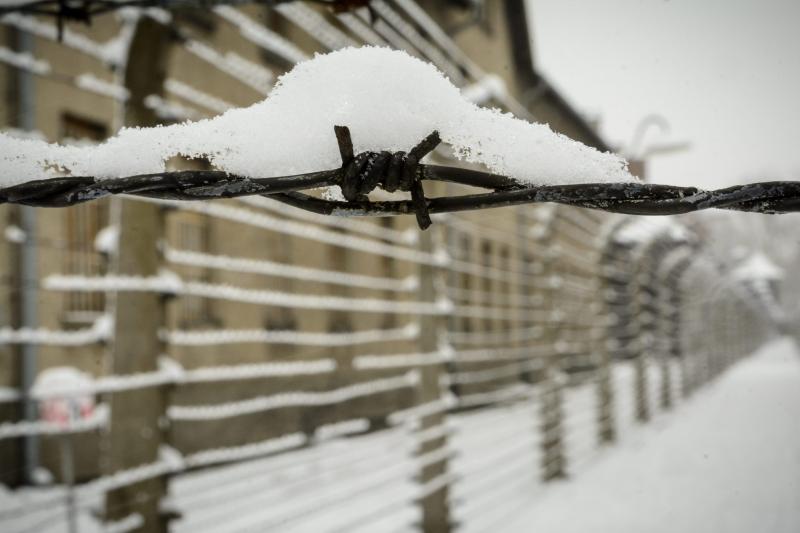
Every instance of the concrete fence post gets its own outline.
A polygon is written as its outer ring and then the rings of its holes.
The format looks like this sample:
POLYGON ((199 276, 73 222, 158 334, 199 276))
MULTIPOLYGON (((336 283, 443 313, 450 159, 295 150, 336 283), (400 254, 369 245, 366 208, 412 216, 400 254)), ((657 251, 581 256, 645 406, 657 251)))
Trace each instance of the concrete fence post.
MULTIPOLYGON (((448 463, 445 458, 430 464, 423 465, 419 474, 419 480, 422 490, 419 501, 422 508, 422 531, 434 533, 448 533, 452 530, 449 503, 448 463)), ((419 366, 420 380, 417 390, 416 404, 421 405, 429 404, 442 399, 441 379, 445 372, 444 363, 419 366)), ((444 317, 430 316, 422 319, 419 340, 419 353, 432 353, 440 348, 439 334, 444 324, 444 317)), ((419 300, 425 302, 434 303, 438 300, 436 278, 439 268, 423 262, 419 267, 419 300)), ((442 425, 446 422, 446 410, 440 409, 434 413, 421 416, 419 422, 419 431, 442 425)), ((421 442, 417 452, 420 456, 447 446, 447 432, 442 432, 441 436, 421 442)), ((438 228, 432 228, 419 234, 420 250, 429 254, 434 254, 434 234, 438 228)))
MULTIPOLYGON (((563 419, 561 365, 560 355, 555 348, 560 345, 563 318, 557 304, 557 288, 549 284, 542 292, 542 301, 545 319, 543 341, 553 348, 545 357, 539 399, 539 408, 542 454, 542 477, 545 481, 564 477, 566 473, 566 461, 563 442, 563 419)), ((538 266, 536 270, 543 281, 549 281, 557 274, 555 265, 558 252, 553 237, 554 222, 557 215, 555 208, 543 212, 544 216, 536 230, 535 236, 538 247, 538 266)))
MULTIPOLYGON (((107 441, 106 472, 112 473, 157 462, 164 434, 165 392, 161 386, 114 393, 111 397, 111 418, 107 441)), ((165 305, 163 295, 152 292, 118 292, 113 299, 114 332, 111 369, 116 376, 156 371, 163 346, 157 333, 164 322, 165 305)), ((130 94, 126 115, 127 125, 151 126, 157 124, 157 116, 143 104, 148 94, 161 94, 166 72, 166 61, 169 40, 168 29, 150 18, 143 17, 138 23, 131 46, 125 82, 130 94)), ((158 275, 161 259, 158 244, 164 236, 163 212, 161 206, 143 202, 122 200, 118 208, 119 248, 111 269, 117 275, 148 277, 158 275)), ((167 531, 167 524, 159 510, 162 497, 166 492, 166 477, 158 476, 109 491, 106 496, 106 520, 118 520, 135 513, 142 518, 143 524, 138 531, 152 533, 167 531)))
MULTIPOLYGON (((597 365, 597 391, 598 397, 597 424, 597 437, 599 443, 612 443, 616 438, 614 404, 614 394, 612 370, 613 363, 609 346, 608 326, 609 312, 604 303, 603 295, 607 288, 599 272, 595 278, 597 299, 592 305, 596 305, 595 314, 596 326, 592 328, 592 337, 591 342, 594 352, 597 365)), ((598 262, 598 269, 602 268, 603 262, 598 262)))

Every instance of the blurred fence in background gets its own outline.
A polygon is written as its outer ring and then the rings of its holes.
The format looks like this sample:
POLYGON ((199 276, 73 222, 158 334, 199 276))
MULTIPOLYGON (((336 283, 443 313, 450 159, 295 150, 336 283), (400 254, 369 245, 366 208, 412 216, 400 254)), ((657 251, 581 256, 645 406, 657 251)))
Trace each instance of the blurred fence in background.
POLYGON ((104 295, 104 309, 89 327, 76 329, 0 330, 5 346, 39 345, 42 374, 28 396, 13 388, 2 389, 5 405, 26 398, 38 407, 39 421, 9 420, 0 425, 5 454, 3 473, 8 480, 24 469, 20 443, 33 438, 42 450, 40 468, 50 471, 51 487, 22 487, 1 496, 0 520, 4 531, 64 531, 71 515, 79 531, 173 530, 178 531, 480 531, 493 529, 552 479, 578 475, 597 453, 684 399, 767 339, 775 327, 765 311, 770 304, 745 278, 722 272, 687 228, 663 219, 639 219, 550 206, 439 218, 429 232, 419 233, 408 219, 351 220, 317 217, 260 199, 191 204, 122 200, 110 208, 118 223, 100 231, 97 256, 107 263, 101 275, 51 272, 42 281, 43 292, 65 296, 66 305, 96 301, 75 295, 104 295), (95 366, 78 354, 94 354, 95 366))

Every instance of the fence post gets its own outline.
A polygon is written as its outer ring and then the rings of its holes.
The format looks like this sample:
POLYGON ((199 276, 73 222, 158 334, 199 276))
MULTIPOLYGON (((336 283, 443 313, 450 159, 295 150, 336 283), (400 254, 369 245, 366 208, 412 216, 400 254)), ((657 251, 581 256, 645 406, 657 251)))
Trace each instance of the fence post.
POLYGON ((683 275, 692 264, 695 249, 689 248, 685 253, 684 257, 669 270, 664 289, 666 296, 665 300, 668 308, 666 337, 667 347, 666 353, 670 361, 677 360, 678 364, 679 376, 674 376, 680 380, 678 389, 673 385, 671 389, 671 401, 673 406, 688 395, 689 387, 688 379, 689 379, 687 362, 683 347, 683 301, 681 291, 681 287, 683 275), (673 391, 677 395, 672 395, 673 391))
POLYGON ((630 290, 628 284, 622 285, 619 279, 619 263, 623 262, 622 256, 628 254, 630 248, 616 241, 616 234, 633 220, 629 216, 610 221, 598 237, 598 257, 596 279, 598 296, 596 304, 598 308, 597 319, 600 326, 596 329, 595 340, 595 348, 599 353, 600 374, 598 383, 599 405, 599 441, 606 444, 614 442, 617 437, 617 424, 623 420, 616 411, 615 397, 616 393, 614 376, 615 364, 620 356, 628 353, 630 340, 626 331, 630 324, 623 319, 632 316, 632 300, 628 297, 630 290), (625 288, 625 293, 621 291, 621 286, 625 288), (627 297, 621 300, 623 294, 627 297))
MULTIPOLYGON (((614 404, 614 391, 612 379, 612 356, 609 347, 609 337, 610 329, 609 324, 610 310, 607 305, 605 295, 610 289, 604 278, 603 271, 608 263, 606 249, 601 249, 598 258, 594 282, 595 286, 596 300, 593 304, 596 308, 596 324, 592 329, 592 346, 597 356, 598 370, 597 382, 598 404, 598 431, 597 436, 598 442, 603 444, 612 443, 616 438, 614 404)), ((607 245, 604 241, 601 245, 607 245)))
MULTIPOLYGON (((422 508, 422 531, 434 533, 449 533, 451 529, 450 512, 448 502, 449 487, 446 479, 448 468, 447 460, 444 459, 422 467, 418 477, 423 490, 419 501, 422 508)), ((430 365, 421 365, 418 370, 420 374, 416 404, 423 405, 441 399, 440 379, 443 374, 444 363, 430 365)), ((419 353, 432 353, 440 347, 438 337, 442 320, 434 315, 421 320, 419 340, 419 353)), ((419 301, 433 303, 437 301, 436 284, 437 266, 423 262, 419 266, 419 301)), ((446 410, 438 410, 435 413, 421 416, 419 420, 420 431, 445 423, 446 410)), ((420 442, 417 455, 422 455, 447 445, 446 431, 442 436, 420 442)), ((436 229, 432 228, 419 234, 420 251, 433 255, 434 249, 433 233, 436 229)))
MULTIPOLYGON (((115 393, 111 397, 111 420, 107 443, 107 471, 111 473, 155 462, 158 458, 164 430, 160 425, 165 409, 165 394, 163 388, 151 387, 115 393)), ((112 304, 115 323, 111 368, 114 374, 121 375, 156 371, 162 348, 157 329, 163 324, 164 308, 162 295, 150 292, 118 292, 112 304)), ((146 17, 139 20, 131 46, 126 75, 126 86, 130 92, 129 105, 126 111, 126 123, 130 125, 155 125, 158 118, 142 104, 147 95, 161 93, 166 71, 168 32, 165 27, 146 17)), ((164 233, 163 213, 160 206, 138 201, 121 201, 118 206, 119 247, 112 268, 115 275, 144 276, 157 276, 161 257, 157 247, 164 233)), ((135 513, 143 518, 142 532, 165 532, 168 526, 159 513, 159 506, 166 489, 166 477, 159 476, 111 490, 106 494, 106 520, 118 520, 135 513)))
POLYGON ((659 408, 665 405, 664 386, 668 379, 667 372, 667 362, 658 341, 658 335, 663 318, 660 297, 660 281, 658 277, 658 268, 676 244, 667 234, 660 232, 641 245, 636 268, 636 282, 637 322, 639 326, 639 354, 636 361, 637 378, 637 395, 638 399, 637 418, 642 422, 648 422, 654 415, 652 401, 656 401, 659 408), (651 388, 652 375, 650 371, 651 363, 657 364, 660 381, 659 386, 651 388))
POLYGON ((637 336, 636 341, 637 353, 634 359, 636 402, 636 420, 643 423, 648 422, 650 415, 649 405, 648 374, 648 347, 645 336, 647 332, 643 326, 644 313, 648 312, 645 304, 646 298, 643 288, 643 274, 641 270, 642 257, 640 258, 634 270, 635 282, 634 304, 636 312, 637 336))
MULTIPOLYGON (((544 340, 553 347, 553 351, 545 356, 539 405, 542 439, 542 476, 545 481, 565 477, 566 465, 563 446, 561 375, 561 354, 554 348, 561 345, 561 311, 557 308, 556 287, 548 286, 543 292, 542 309, 545 310, 546 320, 544 340)), ((554 224, 557 210, 549 207, 548 211, 540 211, 545 215, 535 233, 539 251, 538 272, 544 280, 550 281, 555 273, 554 264, 557 252, 553 242, 554 224)))
MULTIPOLYGON (((157 461, 163 431, 159 424, 165 410, 164 390, 158 386, 115 393, 110 397, 111 419, 107 445, 107 471, 112 473, 157 461)), ((162 295, 148 292, 118 292, 113 303, 115 328, 112 350, 112 371, 116 376, 155 371, 162 348, 157 334, 164 314, 162 295)), ((153 276, 158 272, 159 254, 156 247, 162 233, 163 224, 159 206, 131 201, 122 201, 118 220, 120 245, 113 269, 115 275, 153 276)), ((166 531, 166 524, 161 521, 158 510, 160 499, 165 493, 166 484, 164 478, 155 478, 111 491, 107 495, 106 503, 107 519, 117 520, 133 513, 139 513, 144 520, 143 532, 166 531)))

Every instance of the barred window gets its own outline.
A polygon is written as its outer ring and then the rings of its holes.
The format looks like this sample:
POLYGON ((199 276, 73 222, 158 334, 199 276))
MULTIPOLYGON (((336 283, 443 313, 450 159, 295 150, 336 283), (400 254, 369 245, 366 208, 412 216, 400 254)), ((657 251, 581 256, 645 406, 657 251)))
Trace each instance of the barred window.
MULTIPOLYGON (((458 287, 464 296, 461 300, 462 304, 469 305, 471 300, 468 296, 471 286, 471 275, 467 272, 459 272, 459 280, 458 287)), ((465 262, 472 262, 472 242, 468 234, 462 234, 461 238, 459 254, 459 259, 465 262)), ((468 316, 461 317, 462 323, 461 330, 467 332, 472 331, 473 327, 471 318, 468 316)))
MULTIPOLYGON (((382 275, 388 278, 397 278, 397 267, 396 260, 391 257, 385 256, 380 257, 382 275)), ((397 314, 393 312, 384 313, 382 320, 382 327, 388 329, 393 328, 397 326, 397 314)), ((388 232, 393 231, 395 224, 395 219, 391 217, 378 218, 380 226, 388 232)), ((386 291, 384 297, 389 301, 397 296, 391 291, 386 291)))
MULTIPOLYGON (((487 240, 483 240, 481 248, 481 263, 486 270, 483 280, 483 293, 485 297, 486 307, 491 306, 490 298, 491 298, 493 287, 492 279, 489 271, 492 265, 492 249, 491 242, 487 240)), ((491 318, 488 317, 484 319, 484 327, 485 331, 492 331, 494 325, 491 318)))
MULTIPOLYGON (((207 216, 195 213, 181 213, 176 228, 177 245, 179 249, 193 252, 208 253, 210 249, 210 226, 207 216)), ((207 298, 190 295, 181 295, 178 302, 178 325, 183 328, 188 328, 206 325, 213 321, 212 317, 211 302, 207 298)), ((185 266, 180 269, 183 280, 209 283, 211 279, 211 273, 208 268, 192 266, 185 266)))
MULTIPOLYGON (((496 297, 499 297, 501 304, 505 303, 506 307, 512 300, 511 289, 511 285, 509 281, 509 274, 505 274, 504 280, 501 284, 501 288, 496 297)), ((511 268, 510 259, 510 250, 508 246, 503 246, 500 251, 500 268, 505 272, 510 272, 511 268)), ((513 321, 509 319, 505 319, 504 328, 513 328, 513 321)))
MULTIPOLYGON (((183 211, 179 211, 170 215, 173 221, 172 232, 169 237, 178 249, 191 252, 206 253, 211 253, 211 224, 208 216, 203 214, 183 211)), ((212 302, 207 298, 190 295, 180 295, 175 308, 178 327, 183 328, 205 327, 215 322, 213 317, 212 302)), ((209 161, 203 158, 187 158, 180 156, 167 160, 167 167, 171 170, 206 170, 211 168, 209 161)), ((186 281, 190 281, 207 283, 211 282, 212 274, 209 268, 198 266, 181 265, 178 269, 182 278, 186 281)))
MULTIPOLYGON (((64 272, 71 275, 100 276, 106 273, 106 258, 95 249, 95 240, 99 231, 109 224, 108 203, 105 199, 82 204, 64 209, 63 214, 65 241, 63 260, 64 272)), ((105 298, 103 293, 95 292, 68 292, 64 300, 65 320, 70 323, 86 323, 93 322, 97 316, 105 311, 105 298)), ((62 118, 61 140, 68 143, 99 142, 107 137, 107 129, 103 124, 84 119, 70 114, 64 114, 62 118)))

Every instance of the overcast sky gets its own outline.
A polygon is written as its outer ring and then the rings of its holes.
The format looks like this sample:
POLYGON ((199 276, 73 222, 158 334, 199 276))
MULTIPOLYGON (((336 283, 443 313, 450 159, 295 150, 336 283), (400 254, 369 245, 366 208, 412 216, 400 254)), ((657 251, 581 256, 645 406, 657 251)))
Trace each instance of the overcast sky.
POLYGON ((691 141, 689 151, 651 158, 649 170, 651 181, 709 187, 766 179, 800 179, 800 0, 584 0, 528 0, 533 29, 536 65, 580 112, 601 118, 601 134, 616 147, 630 144, 637 123, 648 114, 660 114, 670 123, 670 132, 665 137, 656 127, 649 130, 643 144, 665 141, 691 141))

